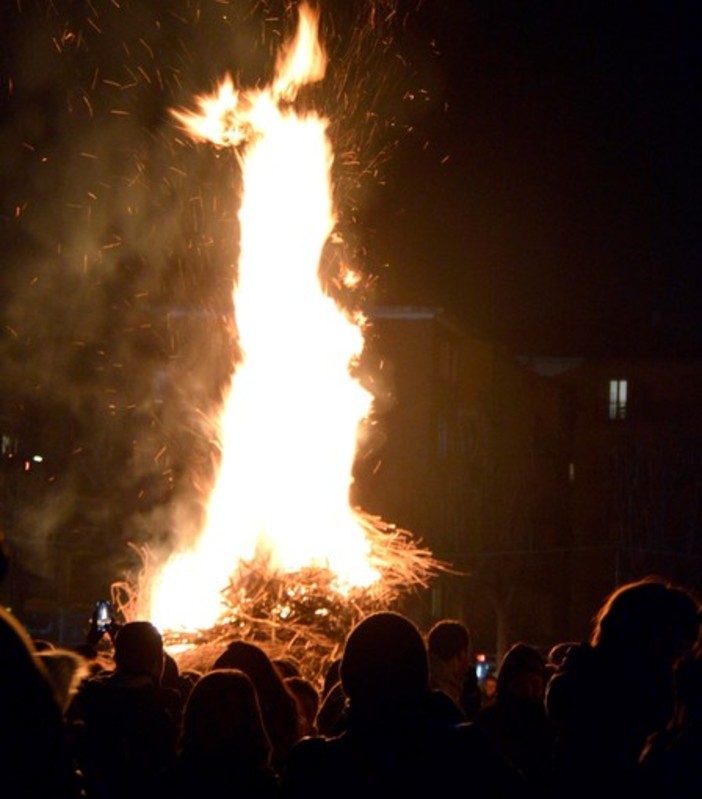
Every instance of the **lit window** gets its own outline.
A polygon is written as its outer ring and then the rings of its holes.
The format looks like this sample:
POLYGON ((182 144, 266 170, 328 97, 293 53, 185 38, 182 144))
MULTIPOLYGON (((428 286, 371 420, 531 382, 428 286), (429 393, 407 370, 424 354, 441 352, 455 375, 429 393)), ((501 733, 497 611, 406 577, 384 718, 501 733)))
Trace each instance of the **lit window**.
POLYGON ((622 420, 626 418, 627 408, 627 380, 610 380, 609 387, 609 420, 622 420))

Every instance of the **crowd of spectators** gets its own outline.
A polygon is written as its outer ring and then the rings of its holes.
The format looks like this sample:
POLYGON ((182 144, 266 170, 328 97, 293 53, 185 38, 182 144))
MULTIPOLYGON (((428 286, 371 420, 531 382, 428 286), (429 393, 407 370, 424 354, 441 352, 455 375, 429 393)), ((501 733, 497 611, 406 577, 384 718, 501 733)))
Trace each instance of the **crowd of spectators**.
POLYGON ((330 663, 322 685, 306 678, 294 660, 274 660, 256 643, 234 639, 206 671, 183 671, 165 650, 160 632, 149 621, 132 621, 110 630, 108 653, 98 651, 93 625, 87 646, 76 652, 33 637, 11 613, 0 609, 0 755, 3 771, 3 795, 9 799, 208 799, 285 799, 429 797, 450 795, 502 797, 659 797, 666 799, 702 796, 702 646, 700 640, 700 605, 692 592, 655 577, 623 585, 602 601, 588 641, 557 644, 546 654, 523 640, 514 642, 502 657, 489 694, 477 680, 469 627, 460 619, 439 619, 425 634, 405 615, 390 610, 369 614, 348 633, 340 658, 330 663))

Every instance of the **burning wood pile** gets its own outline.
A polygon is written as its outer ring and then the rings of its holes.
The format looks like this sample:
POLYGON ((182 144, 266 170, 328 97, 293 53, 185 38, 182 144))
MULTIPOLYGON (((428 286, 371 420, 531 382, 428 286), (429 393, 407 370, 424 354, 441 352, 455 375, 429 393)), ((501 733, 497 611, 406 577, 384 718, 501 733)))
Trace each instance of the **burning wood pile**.
MULTIPOLYGON (((449 567, 415 542, 408 532, 383 522, 378 518, 359 512, 359 522, 363 527, 371 544, 371 559, 381 578, 369 587, 355 587, 345 592, 339 591, 336 575, 327 568, 306 567, 294 572, 275 570, 262 558, 240 563, 222 594, 224 611, 217 623, 208 629, 164 631, 166 646, 174 652, 182 668, 206 669, 232 640, 245 640, 260 646, 274 659, 289 658, 299 665, 304 676, 316 682, 321 680, 329 663, 340 654, 346 635, 355 624, 370 613, 391 608, 414 591, 427 587, 431 578, 449 567)), ((149 552, 143 549, 144 567, 136 586, 124 581, 112 586, 115 602, 125 618, 137 618, 140 585, 148 583, 151 567, 149 552)))

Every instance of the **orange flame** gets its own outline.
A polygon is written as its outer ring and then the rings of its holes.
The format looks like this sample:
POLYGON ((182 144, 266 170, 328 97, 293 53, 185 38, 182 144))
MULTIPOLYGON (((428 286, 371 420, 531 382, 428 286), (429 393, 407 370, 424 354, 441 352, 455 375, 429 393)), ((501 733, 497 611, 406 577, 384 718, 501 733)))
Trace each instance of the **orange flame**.
POLYGON ((173 112, 194 137, 225 146, 242 145, 243 194, 240 210, 241 246, 235 297, 236 319, 243 359, 236 373, 220 420, 222 456, 218 478, 210 498, 206 524, 194 548, 173 555, 151 585, 151 620, 162 629, 201 629, 213 626, 222 615, 221 594, 240 561, 264 554, 273 568, 291 571, 307 566, 328 567, 337 577, 339 591, 372 584, 379 576, 369 562, 370 544, 348 501, 359 423, 370 413, 372 398, 351 376, 348 368, 363 352, 363 318, 350 318, 321 289, 318 274, 321 252, 335 225, 330 176, 333 155, 325 120, 312 112, 301 117, 288 106, 301 84, 322 79, 327 61, 317 36, 318 14, 302 4, 296 37, 279 56, 276 77, 267 89, 239 94, 227 79, 216 94, 198 99, 199 113, 173 112))

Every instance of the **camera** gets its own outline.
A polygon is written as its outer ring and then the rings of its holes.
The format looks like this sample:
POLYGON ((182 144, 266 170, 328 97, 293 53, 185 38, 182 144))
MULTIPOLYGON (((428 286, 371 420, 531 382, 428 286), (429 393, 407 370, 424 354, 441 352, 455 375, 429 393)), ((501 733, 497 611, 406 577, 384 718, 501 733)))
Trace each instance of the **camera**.
POLYGON ((110 627, 113 621, 112 610, 112 606, 110 600, 101 600, 96 603, 95 621, 98 632, 106 632, 110 627))

